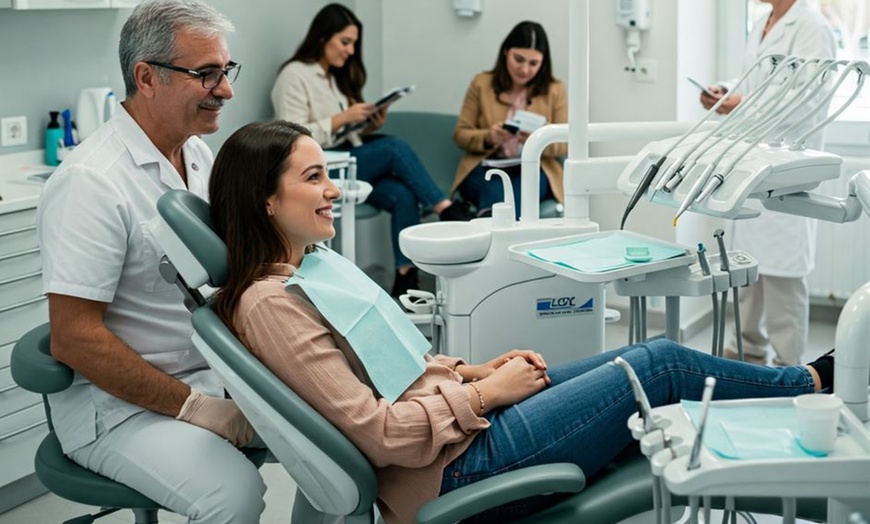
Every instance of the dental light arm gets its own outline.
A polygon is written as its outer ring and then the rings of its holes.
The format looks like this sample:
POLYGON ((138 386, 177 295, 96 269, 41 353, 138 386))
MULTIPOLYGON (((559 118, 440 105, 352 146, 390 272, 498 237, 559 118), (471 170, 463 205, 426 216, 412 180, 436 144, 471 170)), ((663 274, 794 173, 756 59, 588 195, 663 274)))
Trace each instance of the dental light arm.
MULTIPOLYGON (((867 379, 870 368, 870 351, 866 345, 870 337, 870 282, 853 294, 844 307, 837 325, 835 344, 836 350, 834 391, 863 423, 868 421, 868 396, 867 379)), ((836 198, 810 194, 805 192, 768 199, 761 201, 768 209, 835 222, 847 222, 856 220, 863 212, 870 216, 870 170, 864 170, 851 177, 849 184, 849 195, 845 198, 836 198)))
POLYGON ((849 182, 849 194, 845 197, 840 198, 805 192, 800 192, 768 198, 763 198, 761 201, 765 208, 775 211, 837 223, 844 223, 857 220, 864 213, 870 214, 870 170, 864 170, 853 175, 849 182))

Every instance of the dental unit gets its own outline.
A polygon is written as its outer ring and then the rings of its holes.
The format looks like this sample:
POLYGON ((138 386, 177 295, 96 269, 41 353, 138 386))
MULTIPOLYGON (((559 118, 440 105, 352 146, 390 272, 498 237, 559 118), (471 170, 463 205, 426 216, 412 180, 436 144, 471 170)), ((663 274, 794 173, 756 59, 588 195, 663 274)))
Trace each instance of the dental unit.
MULTIPOLYGON (((680 296, 713 296, 715 323, 713 353, 722 352, 727 291, 731 289, 737 312, 738 288, 758 280, 758 265, 749 252, 726 251, 722 233, 714 235, 720 252, 712 255, 699 243, 697 253, 672 243, 622 230, 633 207, 643 198, 672 207, 723 218, 752 218, 760 212, 743 206, 748 198, 758 199, 768 209, 838 222, 851 221, 870 211, 870 170, 853 175, 846 198, 834 198, 809 193, 822 182, 840 177, 841 157, 804 148, 804 141, 838 115, 856 95, 811 131, 794 138, 796 125, 788 118, 798 104, 820 112, 837 87, 855 72, 858 92, 870 67, 865 63, 769 56, 759 59, 739 81, 736 90, 754 68, 773 66, 756 90, 747 94, 736 110, 716 124, 711 121, 724 97, 698 122, 691 124, 670 122, 590 123, 588 92, 588 0, 570 2, 569 124, 548 124, 531 133, 521 153, 521 213, 515 221, 508 177, 495 171, 505 186, 506 201, 497 205, 492 217, 463 223, 425 223, 402 231, 400 248, 418 267, 437 276, 437 290, 430 313, 444 326, 445 353, 478 362, 492 358, 508 347, 537 347, 551 365, 600 352, 604 347, 604 285, 611 282, 617 295, 631 297, 631 337, 638 341, 646 339, 645 296, 665 296, 666 312, 665 336, 680 341, 679 306, 680 296), (542 258, 539 254, 575 245, 596 246, 619 240, 638 246, 676 250, 673 257, 633 263, 626 248, 626 262, 594 273, 542 258), (567 140, 569 154, 564 166, 564 217, 541 219, 539 207, 539 157, 547 145, 567 140), (614 192, 614 188, 629 198, 619 231, 602 231, 589 218, 589 196, 614 192), (590 141, 650 141, 636 155, 588 158, 590 141)), ((707 518, 711 496, 725 496, 726 515, 734 519, 734 497, 767 496, 781 497, 787 521, 794 517, 794 497, 827 497, 829 523, 842 524, 856 510, 870 516, 870 432, 867 377, 870 372, 870 282, 848 300, 837 327, 834 392, 844 400, 837 444, 830 456, 815 459, 725 460, 709 450, 680 404, 648 410, 632 382, 640 412, 627 421, 634 437, 640 440, 658 482, 654 491, 657 522, 670 522, 670 493, 694 497, 693 510, 702 504, 707 518)), ((790 399, 704 402, 709 408, 790 406, 790 399)), ((630 366, 619 363, 631 381, 630 366)))

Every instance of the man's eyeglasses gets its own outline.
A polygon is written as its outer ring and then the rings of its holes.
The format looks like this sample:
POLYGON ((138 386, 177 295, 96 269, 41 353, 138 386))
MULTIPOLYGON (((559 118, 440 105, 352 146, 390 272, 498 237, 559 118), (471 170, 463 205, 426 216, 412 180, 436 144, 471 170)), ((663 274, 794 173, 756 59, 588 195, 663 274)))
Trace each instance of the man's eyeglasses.
POLYGON ((226 69, 212 68, 201 70, 196 70, 172 65, 167 63, 152 61, 146 61, 147 64, 187 74, 201 79, 203 88, 211 90, 217 87, 225 75, 229 84, 233 84, 237 77, 242 65, 234 62, 229 62, 226 69))

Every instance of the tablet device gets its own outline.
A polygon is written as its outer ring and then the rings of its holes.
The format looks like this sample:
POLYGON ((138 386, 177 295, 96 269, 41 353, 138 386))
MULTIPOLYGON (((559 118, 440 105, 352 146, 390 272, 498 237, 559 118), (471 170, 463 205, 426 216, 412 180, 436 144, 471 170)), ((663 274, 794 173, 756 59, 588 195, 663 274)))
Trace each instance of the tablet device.
MULTIPOLYGON (((408 94, 414 91, 415 85, 392 89, 384 94, 381 98, 377 100, 374 104, 376 111, 380 111, 386 108, 391 104, 408 94)), ((346 137, 351 133, 364 130, 369 126, 369 122, 365 121, 354 124, 347 125, 340 129, 335 135, 334 141, 338 142, 346 137)))
POLYGON ((712 98, 715 99, 722 95, 716 95, 709 91, 706 86, 705 86, 691 77, 686 77, 689 82, 695 86, 700 90, 712 98))
POLYGON ((381 110, 406 95, 414 91, 415 85, 392 89, 386 93, 378 100, 374 104, 377 110, 381 110))

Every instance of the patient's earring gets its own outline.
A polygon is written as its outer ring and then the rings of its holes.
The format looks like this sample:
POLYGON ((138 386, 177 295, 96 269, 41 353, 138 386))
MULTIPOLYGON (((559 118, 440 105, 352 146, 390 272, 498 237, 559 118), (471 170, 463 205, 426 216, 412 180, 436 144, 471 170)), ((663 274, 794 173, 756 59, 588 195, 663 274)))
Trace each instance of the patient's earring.
POLYGON ((269 207, 267 207, 267 215, 269 216, 273 216, 274 214, 274 210, 269 207))

